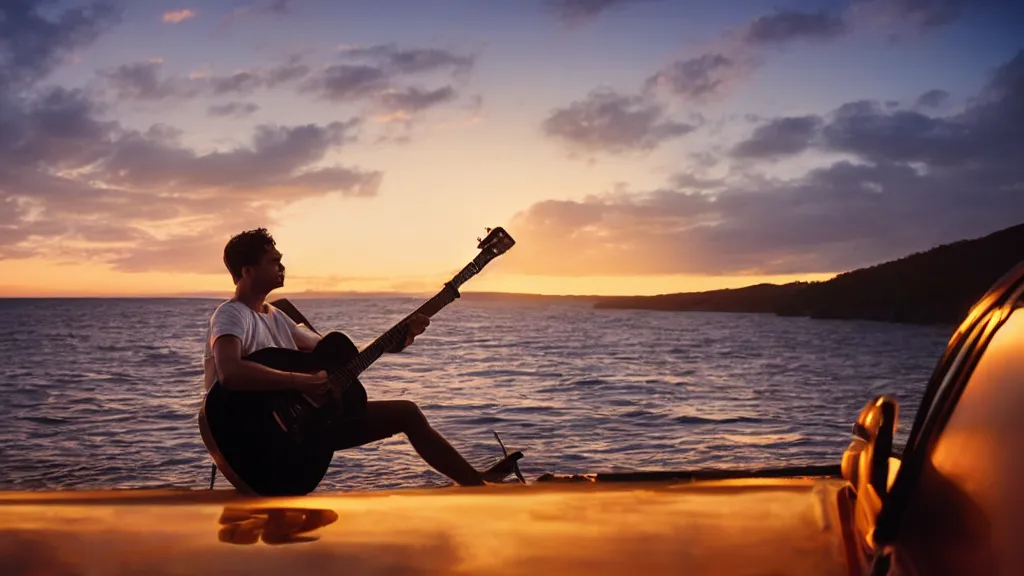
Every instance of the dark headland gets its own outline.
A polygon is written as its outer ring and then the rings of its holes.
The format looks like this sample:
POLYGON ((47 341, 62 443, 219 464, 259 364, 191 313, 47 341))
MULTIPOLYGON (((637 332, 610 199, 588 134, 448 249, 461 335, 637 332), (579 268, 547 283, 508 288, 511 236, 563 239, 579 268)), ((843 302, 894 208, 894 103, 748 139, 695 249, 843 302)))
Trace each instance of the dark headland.
POLYGON ((753 312, 826 319, 861 319, 920 324, 956 324, 966 316, 970 308, 995 281, 1024 259, 1024 223, 982 237, 946 244, 892 261, 843 273, 827 281, 753 285, 743 288, 649 296, 605 297, 595 303, 595 308, 682 311, 753 312))

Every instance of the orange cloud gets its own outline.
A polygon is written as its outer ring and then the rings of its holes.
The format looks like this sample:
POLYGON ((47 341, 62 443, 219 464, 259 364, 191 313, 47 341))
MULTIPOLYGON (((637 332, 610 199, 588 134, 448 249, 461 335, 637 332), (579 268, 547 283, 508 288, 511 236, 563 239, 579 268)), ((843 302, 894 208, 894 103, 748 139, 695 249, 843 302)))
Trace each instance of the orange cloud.
POLYGON ((196 12, 190 9, 184 9, 182 10, 165 12, 162 17, 162 21, 166 23, 176 24, 196 16, 196 12))
POLYGON ((371 118, 376 122, 386 124, 409 121, 412 117, 410 113, 400 110, 385 114, 376 115, 371 118))

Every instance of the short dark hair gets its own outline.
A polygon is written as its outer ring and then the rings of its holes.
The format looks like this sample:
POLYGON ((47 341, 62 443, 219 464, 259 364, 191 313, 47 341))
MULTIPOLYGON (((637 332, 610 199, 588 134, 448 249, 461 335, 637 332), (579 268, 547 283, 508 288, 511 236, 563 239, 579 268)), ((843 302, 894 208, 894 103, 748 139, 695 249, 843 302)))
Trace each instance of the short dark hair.
POLYGON ((243 231, 229 239, 224 249, 223 260, 236 284, 242 277, 242 267, 258 265, 265 254, 276 246, 275 240, 266 229, 261 227, 256 229, 243 231))

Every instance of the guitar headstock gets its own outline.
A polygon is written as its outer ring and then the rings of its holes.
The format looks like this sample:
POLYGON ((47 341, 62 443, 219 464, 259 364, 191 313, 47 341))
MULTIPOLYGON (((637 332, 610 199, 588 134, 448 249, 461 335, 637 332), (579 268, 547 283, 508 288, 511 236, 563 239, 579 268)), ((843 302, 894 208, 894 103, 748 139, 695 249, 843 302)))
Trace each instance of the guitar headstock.
POLYGON ((492 260, 508 251, 515 244, 515 240, 502 227, 486 228, 488 235, 483 238, 477 238, 479 251, 478 255, 445 285, 445 292, 450 299, 459 298, 458 288, 467 281, 478 273, 492 260))
POLYGON ((482 239, 478 238, 478 246, 480 253, 474 258, 473 262, 481 269, 488 263, 495 258, 505 253, 515 245, 515 240, 501 227, 495 228, 486 228, 488 235, 482 239))

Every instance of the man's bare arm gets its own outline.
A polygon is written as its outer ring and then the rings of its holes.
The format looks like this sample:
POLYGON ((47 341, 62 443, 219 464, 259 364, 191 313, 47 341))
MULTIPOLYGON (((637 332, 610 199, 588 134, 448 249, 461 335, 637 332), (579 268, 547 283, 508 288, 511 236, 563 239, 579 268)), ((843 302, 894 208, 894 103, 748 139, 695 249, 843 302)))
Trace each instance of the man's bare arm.
POLYGON ((313 350, 322 338, 317 334, 303 324, 292 326, 292 336, 299 350, 308 351, 313 350))
POLYGON ((218 338, 213 345, 213 353, 218 379, 225 388, 237 391, 276 391, 293 389, 305 392, 319 391, 326 379, 326 373, 322 371, 314 374, 308 374, 300 372, 287 372, 268 367, 255 362, 248 361, 241 359, 241 342, 236 336, 226 335, 218 338))

